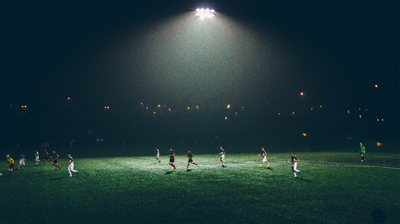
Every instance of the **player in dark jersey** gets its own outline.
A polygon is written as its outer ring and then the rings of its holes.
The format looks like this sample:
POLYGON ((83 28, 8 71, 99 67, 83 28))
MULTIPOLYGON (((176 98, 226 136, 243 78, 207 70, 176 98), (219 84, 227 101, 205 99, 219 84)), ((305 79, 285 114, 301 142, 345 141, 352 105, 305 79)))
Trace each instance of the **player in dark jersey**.
POLYGON ((226 154, 222 146, 220 148, 220 154, 219 152, 220 156, 220 160, 222 163, 222 167, 225 167, 224 163, 225 165, 226 163, 225 158, 225 154, 226 154))
POLYGON ((24 171, 25 167, 25 160, 26 162, 25 155, 23 154, 21 154, 19 161, 19 165, 17 169, 19 170, 22 165, 24 167, 22 168, 24 171))
POLYGON ((297 162, 299 161, 297 157, 293 151, 291 154, 292 156, 291 161, 287 161, 292 163, 292 170, 294 174, 294 177, 297 177, 296 172, 300 174, 300 170, 297 170, 297 162))
POLYGON ((53 158, 52 165, 57 168, 58 167, 60 171, 61 168, 59 164, 58 165, 58 160, 59 156, 54 150, 53 153, 53 158))
POLYGON ((174 162, 175 153, 174 153, 172 148, 170 148, 170 152, 169 157, 170 157, 169 164, 170 165, 174 167, 174 171, 176 171, 177 170, 175 165, 174 162))
POLYGON ((189 167, 190 163, 197 165, 194 161, 193 163, 193 158, 192 160, 193 154, 189 151, 191 150, 188 150, 188 154, 189 155, 185 156, 189 158, 187 168, 189 167))
POLYGON ((46 160, 49 161, 49 154, 45 148, 44 151, 44 157, 42 165, 43 167, 45 164, 46 160))
POLYGON ((361 141, 360 144, 360 149, 361 161, 362 163, 365 159, 364 158, 365 151, 365 147, 361 141))
POLYGON ((10 177, 11 175, 11 174, 13 171, 14 164, 14 160, 11 158, 9 154, 6 155, 7 161, 7 165, 9 166, 8 170, 9 174, 10 177))

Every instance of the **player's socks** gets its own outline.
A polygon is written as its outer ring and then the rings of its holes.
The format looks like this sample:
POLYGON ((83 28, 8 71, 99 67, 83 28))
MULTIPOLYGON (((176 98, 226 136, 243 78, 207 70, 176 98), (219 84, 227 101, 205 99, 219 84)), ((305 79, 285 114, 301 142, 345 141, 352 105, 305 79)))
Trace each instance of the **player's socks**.
POLYGON ((176 166, 174 164, 173 166, 176 171, 176 166))
POLYGON ((193 162, 193 164, 197 165, 197 164, 193 162))
POLYGON ((187 167, 188 168, 190 164, 188 164, 187 167))

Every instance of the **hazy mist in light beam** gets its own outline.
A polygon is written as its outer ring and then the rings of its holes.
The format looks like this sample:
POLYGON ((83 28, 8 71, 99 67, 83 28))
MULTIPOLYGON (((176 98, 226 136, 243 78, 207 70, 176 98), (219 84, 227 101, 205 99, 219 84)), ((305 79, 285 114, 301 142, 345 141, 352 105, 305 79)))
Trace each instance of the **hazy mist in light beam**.
POLYGON ((260 82, 269 82, 273 79, 269 73, 278 67, 277 60, 271 60, 274 55, 274 44, 270 39, 260 36, 253 30, 238 22, 219 13, 214 18, 198 18, 194 12, 189 12, 158 22, 149 25, 145 30, 134 34, 126 51, 131 55, 132 65, 132 86, 136 86, 146 94, 145 99, 151 98, 168 103, 218 103, 228 101, 233 102, 245 100, 252 97, 253 91, 260 82))

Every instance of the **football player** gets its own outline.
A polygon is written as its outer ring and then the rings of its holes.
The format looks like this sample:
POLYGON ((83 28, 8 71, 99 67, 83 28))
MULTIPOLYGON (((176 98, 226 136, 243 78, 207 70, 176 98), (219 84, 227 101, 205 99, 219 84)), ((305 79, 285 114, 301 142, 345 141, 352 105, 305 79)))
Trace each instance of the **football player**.
POLYGON ((365 147, 361 141, 360 144, 360 149, 361 161, 362 163, 365 159, 364 158, 365 151, 365 147))
POLYGON ((158 148, 156 148, 157 153, 156 154, 156 158, 159 162, 160 164, 161 162, 159 159, 160 153, 158 148))
POLYGON ((220 154, 219 152, 220 156, 220 160, 222 163, 222 167, 225 167, 224 163, 225 164, 226 164, 225 157, 226 154, 222 146, 220 146, 220 154))
POLYGON ((261 166, 260 164, 259 167, 262 167, 262 164, 265 162, 267 166, 267 168, 269 168, 269 164, 267 160, 267 153, 264 148, 263 146, 262 149, 260 156, 259 154, 259 157, 262 156, 261 166))
POLYGON ((71 155, 69 153, 68 156, 68 162, 65 163, 69 164, 68 167, 69 177, 72 177, 72 172, 79 173, 77 170, 74 170, 74 161, 71 155))
POLYGON ((188 154, 189 155, 185 156, 189 158, 187 168, 187 170, 190 164, 191 163, 197 165, 194 161, 193 163, 193 158, 192 160, 193 154, 189 151, 191 150, 188 150, 188 154))
POLYGON ((288 161, 292 163, 292 172, 294 173, 294 177, 297 177, 296 172, 300 174, 300 170, 297 170, 297 162, 299 161, 297 157, 293 151, 291 154, 292 156, 291 161, 288 161))
POLYGON ((43 167, 45 164, 46 160, 49 161, 49 154, 45 148, 44 151, 44 157, 42 165, 43 167))
POLYGON ((9 154, 6 155, 7 161, 7 165, 9 166, 8 170, 9 174, 10 177, 11 175, 11 174, 13 171, 14 164, 14 160, 11 158, 9 154))
POLYGON ((19 165, 17 169, 19 170, 22 165, 24 167, 22 168, 24 171, 25 167, 25 160, 26 162, 25 155, 23 154, 21 154, 19 161, 19 165))
POLYGON ((58 167, 60 171, 61 168, 59 164, 58 165, 58 160, 59 156, 54 150, 53 153, 53 158, 52 165, 57 168, 58 167))
POLYGON ((36 149, 35 152, 35 154, 34 152, 36 166, 38 166, 39 160, 40 162, 39 157, 39 153, 36 149))
POLYGON ((170 157, 169 164, 170 165, 174 167, 174 170, 172 171, 176 171, 177 170, 175 165, 174 162, 175 153, 174 153, 172 148, 170 148, 170 152, 169 157, 170 157))

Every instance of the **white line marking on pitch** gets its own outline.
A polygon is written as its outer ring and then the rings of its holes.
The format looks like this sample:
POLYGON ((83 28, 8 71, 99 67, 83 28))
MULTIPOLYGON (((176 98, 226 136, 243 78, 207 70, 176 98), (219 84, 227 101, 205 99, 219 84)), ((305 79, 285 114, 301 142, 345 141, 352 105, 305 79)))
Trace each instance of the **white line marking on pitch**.
POLYGON ((395 169, 400 169, 400 168, 396 167, 388 167, 380 166, 364 165, 352 165, 340 163, 336 164, 303 164, 306 165, 313 166, 313 165, 330 166, 339 166, 343 167, 358 168, 365 167, 374 168, 378 168, 395 169))

